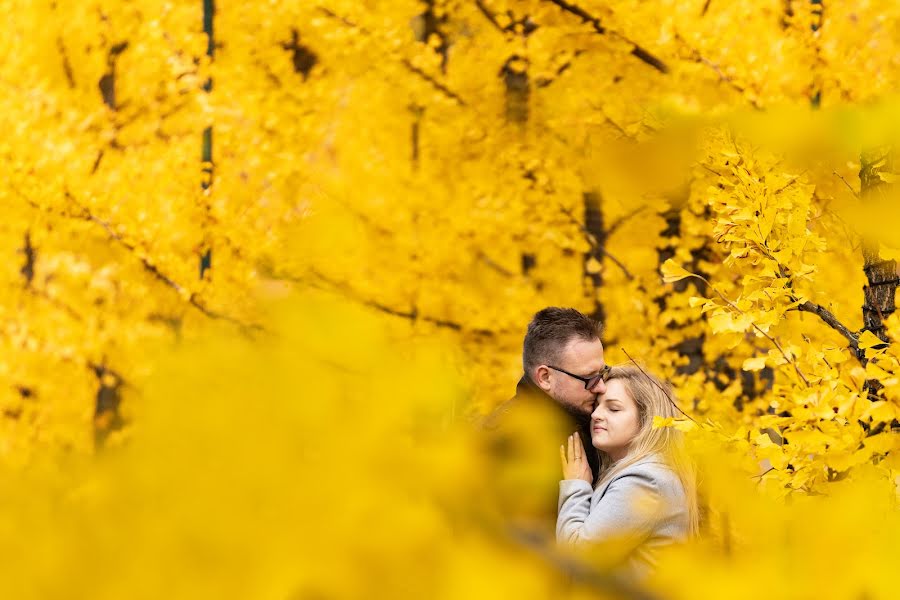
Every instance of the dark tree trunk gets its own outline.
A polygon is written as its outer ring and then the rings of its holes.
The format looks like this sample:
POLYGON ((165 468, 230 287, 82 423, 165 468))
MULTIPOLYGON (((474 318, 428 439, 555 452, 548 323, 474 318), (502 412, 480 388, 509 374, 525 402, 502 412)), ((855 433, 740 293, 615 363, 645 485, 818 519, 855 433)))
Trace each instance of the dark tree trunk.
MULTIPOLYGON (((887 341, 883 320, 895 311, 895 297, 898 281, 896 262, 892 260, 884 260, 879 257, 877 241, 864 240, 862 246, 864 262, 864 270, 868 283, 864 286, 863 323, 863 331, 870 331, 881 339, 887 341)), ((895 159, 893 150, 887 148, 862 153, 860 174, 861 186, 861 198, 864 203, 874 201, 887 192, 888 184, 880 177, 879 173, 895 173, 895 159)))
POLYGON ((94 424, 94 434, 95 448, 99 449, 103 447, 110 434, 124 427, 125 421, 120 412, 121 396, 121 389, 124 383, 120 375, 102 365, 90 365, 98 381, 98 386, 95 399, 94 424))
POLYGON ((522 61, 520 57, 514 55, 508 59, 502 68, 500 73, 504 80, 506 91, 506 117, 509 122, 516 123, 521 125, 527 122, 529 114, 530 83, 527 70, 519 70, 512 66, 517 62, 522 61))
POLYGON ((606 319, 605 309, 598 296, 603 284, 603 277, 602 270, 590 269, 588 266, 593 260, 601 264, 605 253, 607 238, 601 207, 601 197, 597 191, 588 191, 583 194, 584 217, 585 229, 594 239, 597 243, 584 255, 584 276, 590 283, 590 294, 593 300, 593 308, 591 317, 603 324, 606 319))

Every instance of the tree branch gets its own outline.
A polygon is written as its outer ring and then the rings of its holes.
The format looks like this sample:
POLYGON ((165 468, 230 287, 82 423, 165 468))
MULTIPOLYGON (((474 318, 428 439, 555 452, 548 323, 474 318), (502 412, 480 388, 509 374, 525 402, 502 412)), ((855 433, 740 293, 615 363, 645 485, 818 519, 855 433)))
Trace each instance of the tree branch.
POLYGON ((647 206, 643 205, 622 216, 617 219, 611 224, 607 230, 607 236, 611 235, 620 227, 626 222, 644 210, 647 206))
POLYGON ((763 107, 756 98, 747 96, 747 87, 737 83, 734 79, 723 72, 719 64, 713 62, 705 57, 695 48, 689 44, 677 32, 674 37, 690 50, 692 60, 697 63, 702 64, 712 69, 718 76, 720 82, 723 82, 746 98, 756 110, 762 110, 763 107))
POLYGON ((804 312, 809 312, 817 315, 827 324, 838 332, 848 340, 854 352, 858 352, 858 335, 851 331, 844 325, 829 311, 823 307, 810 301, 806 301, 798 306, 797 310, 804 312))
MULTIPOLYGON (((750 324, 758 333, 770 341, 779 351, 784 359, 793 366, 798 375, 807 387, 810 387, 810 383, 800 369, 796 362, 790 358, 777 340, 764 331, 755 323, 751 321, 750 324)), ((724 301, 727 305, 740 314, 747 314, 732 302, 721 292, 717 289, 704 277, 698 274, 692 273, 688 276, 701 280, 724 301)))
POLYGON ((835 170, 833 170, 833 174, 839 178, 840 178, 847 187, 856 198, 860 198, 860 195, 850 184, 846 179, 835 170))
MULTIPOLYGON (((165 273, 147 257, 142 255, 134 244, 125 239, 107 222, 92 214, 88 208, 80 204, 70 193, 66 192, 66 198, 78 208, 80 214, 73 214, 63 210, 57 210, 58 214, 63 217, 82 220, 99 225, 105 230, 108 236, 140 261, 145 270, 158 280, 174 290, 192 306, 206 316, 214 320, 221 320, 237 325, 245 335, 255 331, 260 332, 266 330, 261 325, 253 323, 245 323, 236 318, 211 309, 204 304, 195 292, 190 292, 165 273)), ((28 204, 37 209, 47 212, 47 209, 18 193, 28 204)))
POLYGON ((602 35, 607 34, 621 39, 632 45, 631 55, 652 67, 661 73, 666 74, 669 72, 669 68, 663 61, 635 42, 623 35, 607 29, 601 24, 600 19, 592 15, 578 5, 569 3, 564 0, 547 0, 564 11, 577 16, 581 18, 583 22, 590 23, 596 33, 602 35))
POLYGON ((345 283, 336 281, 314 270, 310 270, 312 275, 318 282, 303 279, 292 274, 269 272, 273 279, 308 285, 321 290, 339 294, 356 302, 383 313, 415 322, 422 321, 444 328, 459 332, 468 332, 484 336, 493 336, 495 332, 490 330, 482 329, 468 329, 458 322, 420 314, 415 306, 408 310, 398 309, 378 301, 365 297, 345 283))
POLYGON ((594 236, 583 223, 580 222, 570 211, 560 204, 560 210, 569 218, 571 222, 579 228, 585 236, 593 251, 601 254, 610 260, 619 267, 628 280, 635 280, 634 276, 621 261, 604 248, 601 248, 594 236))
POLYGON ((414 65, 407 59, 402 59, 402 64, 409 70, 430 84, 436 89, 454 101, 461 106, 468 106, 466 102, 457 94, 414 65))
POLYGON ((655 378, 649 376, 647 373, 633 357, 622 347, 621 349, 628 359, 659 389, 660 389, 674 407, 683 415, 696 424, 700 424, 692 417, 680 408, 666 389, 665 389, 657 382, 655 378))
MULTIPOLYGON (((401 59, 401 64, 410 71, 427 82, 438 90, 461 106, 469 106, 460 96, 414 65, 406 58, 401 59)), ((318 10, 330 18, 337 20, 349 27, 367 35, 372 35, 370 31, 348 19, 339 15, 325 7, 319 6, 318 10)))
POLYGON ((479 10, 486 18, 500 33, 505 35, 509 31, 502 27, 497 20, 495 15, 487 8, 482 0, 475 0, 475 4, 479 10))

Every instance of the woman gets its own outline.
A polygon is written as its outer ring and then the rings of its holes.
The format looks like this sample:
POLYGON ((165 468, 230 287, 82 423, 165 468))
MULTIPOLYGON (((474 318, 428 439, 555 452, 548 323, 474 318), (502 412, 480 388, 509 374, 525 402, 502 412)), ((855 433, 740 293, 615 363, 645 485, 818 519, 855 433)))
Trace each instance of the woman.
POLYGON ((560 447, 564 476, 560 484, 559 509, 556 529, 558 542, 578 546, 608 541, 627 571, 638 578, 646 575, 655 562, 656 551, 661 547, 686 539, 697 531, 696 485, 694 471, 683 444, 682 433, 673 427, 653 428, 653 416, 672 417, 679 415, 666 383, 634 366, 612 367, 606 382, 606 392, 598 397, 598 403, 591 416, 591 443, 599 451, 600 465, 597 485, 592 488, 591 472, 580 437, 577 432, 568 438, 568 449, 560 447))

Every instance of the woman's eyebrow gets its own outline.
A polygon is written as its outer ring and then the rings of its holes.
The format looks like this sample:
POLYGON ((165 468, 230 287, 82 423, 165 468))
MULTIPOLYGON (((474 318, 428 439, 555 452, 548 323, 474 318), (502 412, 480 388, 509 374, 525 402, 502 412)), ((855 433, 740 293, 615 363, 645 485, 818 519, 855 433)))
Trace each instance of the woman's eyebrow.
POLYGON ((602 400, 608 403, 613 402, 623 402, 619 399, 614 397, 612 398, 605 398, 602 400))

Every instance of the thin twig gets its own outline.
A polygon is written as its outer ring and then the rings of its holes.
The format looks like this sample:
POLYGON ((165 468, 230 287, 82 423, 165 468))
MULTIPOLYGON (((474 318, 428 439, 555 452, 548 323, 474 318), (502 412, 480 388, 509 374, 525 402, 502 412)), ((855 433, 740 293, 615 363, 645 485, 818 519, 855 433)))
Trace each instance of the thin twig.
POLYGON ((467 104, 460 96, 414 65, 408 59, 402 59, 402 64, 409 70, 430 84, 445 95, 455 101, 460 106, 468 106, 467 104))
POLYGON ((629 359, 655 386, 661 390, 673 406, 683 415, 699 426, 698 422, 679 407, 678 405, 671 396, 653 377, 649 376, 646 372, 633 357, 631 357, 625 349, 622 347, 620 348, 629 359))
POLYGON ((853 350, 858 352, 858 336, 841 323, 832 313, 823 307, 807 300, 798 306, 797 310, 805 312, 809 312, 817 315, 827 324, 838 332, 849 341, 853 350))
MULTIPOLYGON (((214 320, 221 320, 229 322, 237 326, 246 334, 265 331, 263 326, 253 323, 245 323, 234 317, 212 310, 203 303, 195 292, 190 292, 172 278, 167 275, 147 257, 142 254, 135 245, 119 234, 111 224, 91 213, 89 209, 78 202, 70 193, 66 192, 66 198, 78 208, 79 214, 73 214, 65 210, 57 209, 56 214, 65 218, 87 221, 101 226, 106 232, 108 236, 140 261, 145 270, 158 280, 174 290, 192 306, 206 316, 214 320)), ((53 214, 55 210, 46 208, 28 198, 20 192, 17 192, 21 198, 35 209, 53 214)))
POLYGON ((496 332, 485 329, 468 329, 460 323, 446 319, 420 314, 416 306, 408 310, 395 308, 376 300, 365 297, 345 283, 336 281, 315 271, 310 271, 311 275, 320 283, 285 273, 269 273, 273 279, 308 285, 314 288, 333 293, 337 293, 363 305, 389 315, 409 320, 413 322, 420 321, 430 323, 438 327, 449 329, 459 332, 467 332, 483 336, 493 336, 496 332))
MULTIPOLYGON (((807 387, 810 387, 810 383, 800 369, 796 362, 789 357, 777 340, 764 331, 755 323, 751 321, 750 325, 761 335, 770 341, 779 351, 785 360, 793 366, 798 375, 807 387)), ((738 307, 718 290, 704 277, 694 273, 690 273, 689 276, 699 279, 705 283, 711 289, 730 307, 741 314, 747 314, 738 307)))
MULTIPOLYGON (((427 82, 442 93, 456 102, 459 106, 469 106, 460 96, 414 65, 406 58, 401 59, 401 64, 413 73, 427 82)), ((372 35, 370 31, 347 18, 339 15, 327 8, 319 6, 318 10, 330 18, 337 20, 349 27, 367 35, 372 35)))
POLYGON ((623 40, 632 46, 630 54, 663 74, 667 74, 669 69, 665 62, 635 42, 624 35, 610 30, 603 26, 599 18, 592 15, 578 5, 568 3, 564 0, 547 0, 551 3, 558 7, 565 12, 575 15, 581 18, 583 22, 590 23, 596 33, 602 35, 606 34, 623 40))
POLYGON ((774 470, 778 470, 774 468, 776 467, 771 467, 765 471, 764 472, 757 475, 751 477, 751 479, 755 479, 759 478, 761 480, 763 476, 774 470))
POLYGON ((616 230, 626 222, 641 212, 646 208, 646 205, 641 205, 641 206, 624 215, 620 217, 610 225, 607 229, 606 233, 608 236, 613 234, 616 230))
POLYGON ((497 20, 495 15, 485 6, 482 0, 475 0, 475 4, 479 10, 487 19, 500 33, 505 35, 509 32, 501 26, 497 20))
POLYGON ((567 209, 561 204, 559 204, 561 210, 565 215, 569 217, 570 221, 577 226, 585 235, 586 239, 595 253, 599 252, 619 267, 628 280, 635 280, 634 276, 620 260, 613 255, 605 248, 600 246, 592 232, 582 223, 567 209))
POLYGON ((746 98, 756 110, 762 110, 763 107, 756 98, 747 97, 748 88, 738 83, 730 76, 724 73, 720 65, 706 58, 695 48, 676 32, 675 38, 691 51, 693 62, 705 65, 713 70, 718 76, 720 82, 723 82, 746 98))
POLYGON ((859 199, 860 195, 847 181, 844 177, 835 170, 833 170, 833 174, 839 178, 840 178, 855 197, 859 199))

